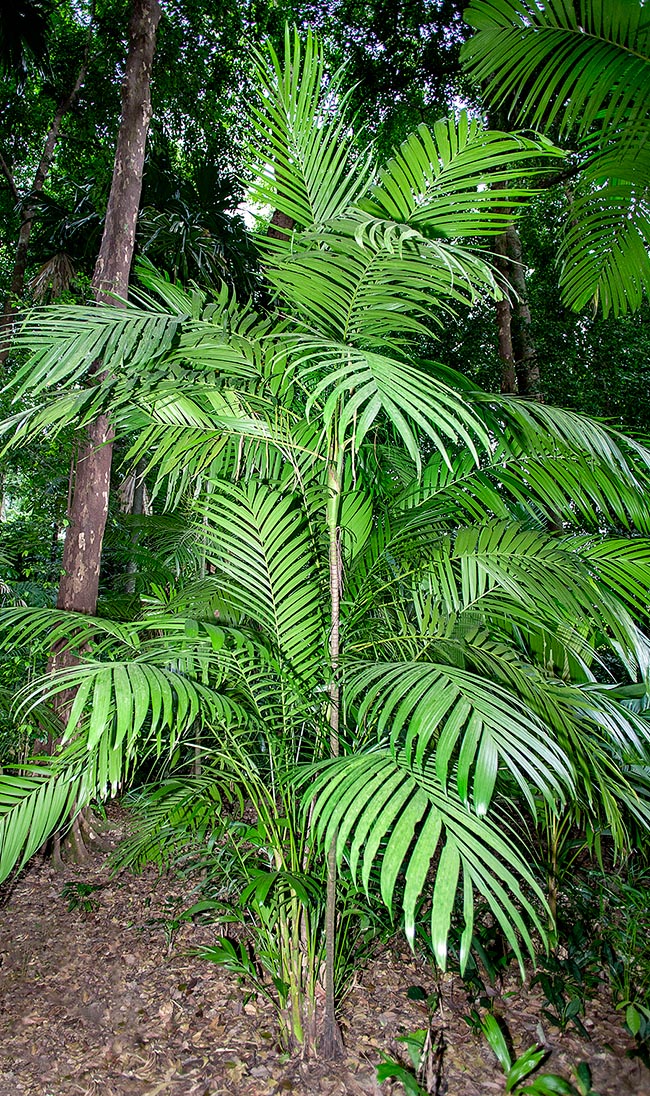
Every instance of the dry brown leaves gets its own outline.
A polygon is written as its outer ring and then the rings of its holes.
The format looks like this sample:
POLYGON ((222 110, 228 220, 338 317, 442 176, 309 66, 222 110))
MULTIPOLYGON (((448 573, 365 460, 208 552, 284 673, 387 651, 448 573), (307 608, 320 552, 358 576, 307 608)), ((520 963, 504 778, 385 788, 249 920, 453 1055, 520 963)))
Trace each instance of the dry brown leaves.
MULTIPOLYGON (((288 1059, 279 1051, 273 1013, 266 1003, 247 999, 235 976, 186 954, 189 948, 211 940, 211 929, 184 924, 170 949, 162 923, 179 896, 178 882, 154 875, 111 877, 100 858, 90 869, 69 868, 63 877, 46 864, 34 864, 17 881, 0 910, 0 1096, 280 1096, 284 1093, 323 1096, 378 1096, 392 1092, 390 1083, 378 1086, 374 1073, 382 1052, 405 1057, 397 1037, 427 1024, 425 1006, 407 997, 408 986, 421 985, 428 994, 436 987, 433 971, 400 946, 370 964, 344 1002, 341 1017, 347 1057, 336 1065, 288 1059), (95 908, 70 912, 61 892, 65 881, 101 886, 89 896, 95 908)), ((571 1064, 586 1059, 592 1068, 594 1087, 604 1096, 643 1096, 650 1093, 650 1073, 624 1056, 630 1043, 605 997, 593 1003, 586 1022, 593 1040, 546 1030, 553 1052, 547 1067, 568 1074, 571 1064)), ((473 1035, 463 1018, 469 1007, 459 981, 447 976, 442 983, 442 1008, 434 1023, 444 1029, 445 1054, 440 1096, 482 1096, 503 1092, 503 1082, 490 1051, 473 1035)), ((505 1018, 518 1052, 537 1041, 540 995, 522 989, 513 977, 494 1007, 505 1018)))

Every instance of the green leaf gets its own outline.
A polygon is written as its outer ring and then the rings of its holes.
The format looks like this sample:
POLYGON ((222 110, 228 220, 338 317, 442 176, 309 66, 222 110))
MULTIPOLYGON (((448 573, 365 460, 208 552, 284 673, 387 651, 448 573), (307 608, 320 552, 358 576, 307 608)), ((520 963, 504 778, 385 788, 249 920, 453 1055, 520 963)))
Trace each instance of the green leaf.
POLYGON ((464 875, 465 919, 472 926, 467 909, 469 889, 475 887, 484 894, 494 915, 518 955, 517 933, 521 933, 531 950, 532 942, 515 903, 523 907, 539 931, 543 931, 533 905, 527 899, 517 878, 521 878, 543 904, 543 897, 524 858, 493 821, 470 814, 451 793, 444 793, 431 770, 419 771, 386 749, 376 749, 314 765, 300 776, 307 788, 303 806, 311 811, 314 837, 321 847, 326 847, 334 817, 345 836, 337 841, 337 856, 340 862, 349 848, 349 864, 353 877, 357 877, 361 857, 361 878, 367 889, 373 869, 380 872, 383 900, 391 907, 401 877, 403 881, 402 907, 408 932, 413 936, 416 902, 425 889, 428 871, 441 845, 442 872, 436 875, 432 896, 436 911, 435 938, 441 962, 451 903, 457 888, 460 862, 464 875), (419 827, 416 841, 414 824, 419 827))
POLYGON ((487 92, 499 103, 507 102, 511 112, 534 127, 551 126, 557 118, 564 130, 574 128, 585 134, 598 119, 605 130, 614 130, 621 124, 638 136, 639 126, 647 128, 648 88, 650 84, 650 57, 648 53, 648 12, 635 0, 609 4, 598 0, 583 0, 578 18, 574 5, 558 0, 472 0, 463 17, 477 32, 463 47, 462 58, 476 80, 488 82, 487 92))
POLYGON ((511 1058, 509 1053, 504 1035, 495 1017, 488 1012, 481 1023, 481 1028, 490 1046, 506 1074, 511 1070, 511 1058))
POLYGON ((269 205, 303 227, 321 223, 339 214, 366 188, 371 168, 368 157, 357 152, 345 116, 346 96, 341 94, 341 72, 325 79, 323 47, 309 30, 303 48, 297 30, 293 33, 286 27, 283 64, 270 44, 265 54, 256 55, 257 78, 262 89, 262 106, 250 109, 249 171, 254 181, 251 198, 261 205, 269 205))
POLYGON ((641 1018, 640 1014, 633 1004, 629 1004, 626 1009, 625 1017, 627 1026, 634 1037, 638 1035, 641 1025, 641 1018))
POLYGON ((450 237, 472 237, 502 232, 519 206, 535 192, 520 185, 522 176, 546 170, 564 154, 542 138, 532 139, 523 135, 485 130, 477 119, 471 119, 465 110, 457 116, 437 122, 431 129, 422 123, 403 143, 397 152, 379 172, 380 182, 371 189, 371 197, 362 204, 362 208, 375 216, 416 226, 422 233, 450 237), (499 183, 499 190, 489 189, 499 183))
POLYGON ((447 946, 453 905, 456 894, 461 863, 458 849, 453 841, 448 840, 441 853, 436 874, 431 915, 431 935, 432 945, 438 964, 442 970, 446 970, 447 946))
POLYGON ((510 1092, 514 1090, 519 1083, 527 1076, 534 1071, 548 1054, 546 1049, 533 1046, 518 1057, 508 1072, 506 1079, 506 1092, 510 1092))

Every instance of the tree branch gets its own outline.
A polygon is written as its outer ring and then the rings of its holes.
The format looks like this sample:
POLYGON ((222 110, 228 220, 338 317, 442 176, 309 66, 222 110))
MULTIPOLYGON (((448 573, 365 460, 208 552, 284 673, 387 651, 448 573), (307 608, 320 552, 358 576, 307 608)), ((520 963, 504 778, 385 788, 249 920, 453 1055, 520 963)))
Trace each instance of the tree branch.
POLYGON ((90 41, 90 34, 89 34, 82 62, 74 86, 66 97, 61 100, 57 108, 44 145, 43 153, 34 178, 31 193, 36 195, 41 192, 52 162, 55 148, 63 119, 73 105, 85 78, 90 41))
POLYGON ((2 153, 0 151, 0 167, 10 188, 13 196, 16 202, 20 202, 20 195, 16 186, 13 174, 2 153))
POLYGON ((549 189, 556 185, 570 180, 576 177, 585 169, 585 162, 576 162, 571 166, 543 177, 535 181, 535 188, 541 190, 549 189))

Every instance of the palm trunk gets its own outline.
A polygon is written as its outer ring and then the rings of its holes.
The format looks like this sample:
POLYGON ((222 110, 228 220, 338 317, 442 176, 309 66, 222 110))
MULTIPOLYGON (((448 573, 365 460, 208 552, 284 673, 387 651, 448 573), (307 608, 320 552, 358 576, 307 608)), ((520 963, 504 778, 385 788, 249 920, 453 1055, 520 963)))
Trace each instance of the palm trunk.
MULTIPOLYGON (((333 441, 330 457, 328 480, 329 494, 327 508, 327 518, 329 549, 329 578, 331 625, 329 645, 331 681, 329 687, 329 740, 331 757, 339 755, 340 692, 339 673, 340 647, 340 605, 343 582, 343 574, 340 541, 339 515, 342 487, 342 456, 337 445, 333 441)), ((325 956, 325 1012, 321 1046, 323 1057, 331 1059, 340 1057, 343 1052, 343 1041, 336 1017, 335 974, 337 891, 336 837, 335 833, 327 854, 327 880, 325 934, 326 951, 325 956)))

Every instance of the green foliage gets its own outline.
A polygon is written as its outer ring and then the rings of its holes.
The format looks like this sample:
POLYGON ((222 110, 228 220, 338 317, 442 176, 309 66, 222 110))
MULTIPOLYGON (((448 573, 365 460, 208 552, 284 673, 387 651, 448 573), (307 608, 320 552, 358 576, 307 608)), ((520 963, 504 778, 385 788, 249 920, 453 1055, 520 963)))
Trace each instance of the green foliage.
POLYGON ((648 135, 650 128, 650 25, 647 9, 639 0, 583 0, 578 6, 558 0, 542 4, 534 0, 473 0, 464 16, 477 33, 464 45, 463 55, 471 75, 485 84, 487 97, 498 106, 507 103, 512 119, 545 130, 559 127, 560 133, 577 141, 583 169, 571 203, 570 220, 561 252, 563 297, 571 308, 582 309, 593 299, 614 316, 639 308, 650 284, 650 212, 648 206, 648 135))
POLYGON ((591 1086, 591 1073, 586 1063, 582 1062, 576 1068, 577 1087, 558 1074, 542 1073, 531 1078, 548 1055, 548 1051, 544 1047, 532 1046, 513 1061, 504 1032, 494 1016, 488 1013, 481 1023, 481 1030, 505 1073, 505 1093, 534 1096, 599 1096, 591 1086))
POLYGON ((30 66, 42 66, 47 54, 47 32, 53 6, 50 0, 22 0, 6 12, 0 31, 0 63, 4 73, 15 77, 19 86, 23 83, 30 66))
POLYGON ((472 37, 465 50, 479 79, 494 78, 487 92, 499 91, 499 102, 509 101, 513 114, 518 110, 520 122, 529 119, 536 128, 556 121, 565 129, 587 134, 596 121, 614 133, 622 126, 632 132, 647 124, 646 97, 649 59, 645 54, 648 38, 648 14, 636 0, 617 0, 614 4, 600 0, 583 0, 578 9, 562 0, 553 0, 542 5, 535 0, 507 0, 499 3, 475 3, 466 10, 467 21, 484 35, 472 37), (492 51, 497 40, 503 49, 502 72, 494 79, 495 66, 492 51), (527 82, 534 71, 535 80, 527 82))
POLYGON ((371 134, 380 151, 389 153, 412 129, 418 121, 428 123, 448 115, 455 95, 462 95, 465 88, 458 62, 459 46, 468 32, 462 21, 462 4, 457 0, 406 0, 397 6, 388 0, 341 0, 335 6, 288 2, 268 12, 277 39, 281 40, 285 21, 314 26, 323 42, 331 69, 345 65, 344 81, 351 92, 351 109, 361 131, 371 134))
MULTIPOLYGON (((477 1031, 482 1034, 494 1053, 504 1073, 504 1092, 517 1096, 598 1096, 591 1084, 591 1071, 585 1062, 579 1063, 575 1070, 576 1086, 558 1074, 537 1072, 549 1053, 546 1048, 534 1045, 514 1059, 502 1026, 491 1012, 481 1019, 477 1016, 477 1031)), ((428 1029, 420 1030, 398 1039, 405 1043, 412 1063, 412 1069, 406 1066, 382 1053, 383 1062, 376 1068, 378 1082, 390 1079, 398 1081, 409 1096, 423 1096, 438 1091, 440 1070, 444 1045, 442 1031, 435 1037, 431 1021, 428 1029)))
POLYGON ((96 897, 93 897, 95 891, 101 890, 101 884, 90 884, 77 881, 75 882, 70 881, 65 883, 61 891, 61 897, 65 899, 68 903, 68 911, 71 912, 77 910, 85 914, 93 912, 98 908, 99 903, 96 897))
POLYGON ((459 374, 417 357, 414 347, 457 307, 501 292, 479 239, 503 230, 505 206, 521 207, 533 190, 521 178, 558 157, 547 141, 483 130, 465 117, 416 132, 384 166, 356 149, 336 81, 323 87, 323 52, 313 37, 288 36, 284 63, 272 52, 256 59, 261 97, 251 111, 249 161, 257 173, 253 192, 294 223, 280 236, 258 239, 270 300, 268 310, 240 304, 225 286, 212 296, 141 269, 146 295, 129 309, 50 307, 27 316, 18 340, 28 356, 15 386, 39 402, 3 425, 9 447, 108 411, 119 435, 133 439, 126 461, 142 461, 167 518, 152 522, 169 576, 134 597, 134 619, 91 618, 31 607, 3 611, 3 646, 44 640, 64 647, 73 663, 29 684, 17 700, 24 713, 74 692, 60 753, 0 778, 2 877, 24 862, 72 809, 126 785, 139 768, 167 777, 148 793, 124 862, 174 864, 203 844, 212 886, 222 873, 228 888, 200 894, 193 913, 245 924, 249 939, 235 943, 225 932, 210 956, 252 979, 276 1004, 287 1043, 313 1041, 323 950, 327 852, 333 848, 353 909, 381 901, 413 940, 426 903, 432 952, 443 969, 462 912, 458 957, 462 972, 469 962, 480 898, 519 961, 544 938, 545 899, 522 819, 542 802, 553 816, 574 806, 576 825, 608 826, 618 853, 650 816, 647 774, 650 732, 644 713, 633 708, 647 697, 650 646, 643 630, 647 612, 650 452, 598 422, 538 403, 488 396, 459 374), (499 204, 485 198, 488 168, 500 177, 499 204), (99 357, 105 369, 82 387, 83 363, 99 357), (461 241, 450 236, 457 198, 461 241), (185 774, 193 750, 195 776, 185 774))
POLYGON ((403 1086, 405 1093, 419 1096, 439 1090, 445 1052, 444 1031, 437 1030, 434 1014, 439 1002, 436 994, 428 996, 420 986, 410 986, 407 992, 409 999, 422 1001, 426 1006, 429 1014, 427 1027, 398 1037, 398 1041, 404 1043, 411 1063, 411 1068, 405 1067, 404 1064, 382 1053, 382 1063, 377 1067, 376 1072, 378 1082, 394 1078, 403 1086))
MULTIPOLYGON (((29 209, 32 216, 24 296, 29 301, 85 299, 97 254, 113 167, 113 151, 120 113, 120 87, 128 30, 128 6, 122 1, 23 0, 6 13, 0 32, 0 56, 8 92, 0 121, 0 141, 4 164, 0 186, 0 222, 1 230, 0 291, 4 300, 10 287, 22 215, 29 209), (33 186, 57 110, 71 93, 83 65, 86 73, 72 109, 66 111, 61 134, 54 143, 42 190, 33 186)), ((241 46, 244 36, 252 37, 252 24, 242 5, 216 6, 203 0, 186 0, 163 7, 154 65, 154 94, 138 245, 174 276, 209 278, 225 277, 246 294, 254 288, 254 256, 240 218, 233 213, 241 198, 241 188, 233 186, 233 173, 241 166, 243 137, 241 104, 252 96, 249 55, 241 46)), ((260 6, 254 22, 264 22, 260 6)))

